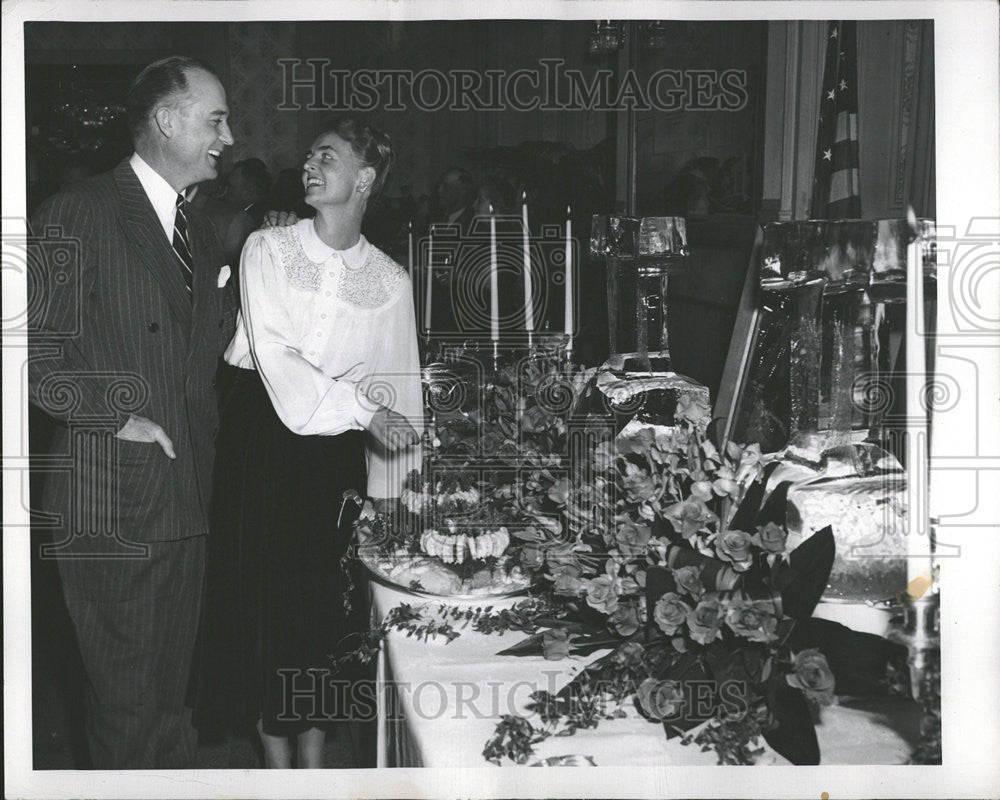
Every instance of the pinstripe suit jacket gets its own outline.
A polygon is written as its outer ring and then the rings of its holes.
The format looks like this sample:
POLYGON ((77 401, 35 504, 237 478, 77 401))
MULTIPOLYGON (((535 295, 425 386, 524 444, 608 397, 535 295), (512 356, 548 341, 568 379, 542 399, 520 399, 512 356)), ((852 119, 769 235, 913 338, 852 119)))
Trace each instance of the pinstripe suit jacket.
POLYGON ((194 263, 192 297, 188 296, 179 264, 139 180, 126 159, 112 171, 76 185, 46 201, 32 220, 37 269, 29 270, 30 328, 29 393, 33 402, 63 423, 56 434, 52 453, 72 456, 73 469, 53 472, 45 483, 45 508, 61 515, 68 534, 116 534, 125 541, 146 542, 173 540, 206 533, 217 416, 214 382, 218 359, 234 330, 235 306, 230 287, 217 288, 223 250, 209 222, 192 211, 188 218, 194 263), (172 440, 177 458, 170 461, 158 444, 125 442, 112 437, 133 412, 158 423, 172 440))

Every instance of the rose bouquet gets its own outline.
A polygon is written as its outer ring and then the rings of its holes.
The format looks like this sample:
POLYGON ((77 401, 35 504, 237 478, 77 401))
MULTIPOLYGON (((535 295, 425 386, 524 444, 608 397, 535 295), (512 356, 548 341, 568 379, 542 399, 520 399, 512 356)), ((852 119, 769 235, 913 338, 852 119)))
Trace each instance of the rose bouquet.
POLYGON ((528 718, 505 717, 483 753, 489 760, 526 759, 535 743, 551 735, 563 735, 623 713, 624 704, 631 703, 649 720, 662 725, 667 737, 679 736, 717 751, 720 763, 752 763, 759 736, 794 764, 818 764, 820 756, 813 719, 818 707, 833 702, 837 694, 888 694, 887 663, 905 657, 905 650, 880 638, 811 616, 825 588, 835 554, 833 533, 826 527, 790 551, 785 526, 787 483, 766 491, 774 463, 766 464, 757 448, 730 444, 720 451, 706 435, 707 409, 683 399, 677 410, 678 425, 668 431, 645 428, 636 435, 602 442, 566 476, 539 467, 526 475, 520 505, 534 523, 518 530, 520 563, 540 591, 559 599, 567 612, 501 655, 540 655, 552 660, 610 650, 580 672, 557 696, 537 691, 529 708, 544 724, 536 728, 528 718))

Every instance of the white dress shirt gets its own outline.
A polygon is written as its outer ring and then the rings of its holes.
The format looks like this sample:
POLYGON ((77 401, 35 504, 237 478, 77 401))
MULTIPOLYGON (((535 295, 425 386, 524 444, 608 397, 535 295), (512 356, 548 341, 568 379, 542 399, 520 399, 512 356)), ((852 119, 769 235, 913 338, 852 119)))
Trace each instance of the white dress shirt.
POLYGON ((178 192, 173 189, 167 181, 136 153, 132 153, 129 163, 135 173, 150 201, 163 229, 168 241, 172 243, 176 209, 176 203, 178 192))
MULTIPOLYGON (((366 429, 379 406, 389 407, 407 418, 419 432, 423 427, 422 395, 411 285, 406 270, 361 237, 355 246, 338 252, 321 241, 310 218, 291 226, 270 228, 252 232, 244 247, 240 266, 242 305, 235 335, 223 357, 230 365, 257 370, 279 417, 290 430, 301 435, 335 435, 351 429, 366 429)), ((407 473, 420 467, 420 447, 389 455, 368 440, 369 494, 374 497, 398 497, 407 473)))

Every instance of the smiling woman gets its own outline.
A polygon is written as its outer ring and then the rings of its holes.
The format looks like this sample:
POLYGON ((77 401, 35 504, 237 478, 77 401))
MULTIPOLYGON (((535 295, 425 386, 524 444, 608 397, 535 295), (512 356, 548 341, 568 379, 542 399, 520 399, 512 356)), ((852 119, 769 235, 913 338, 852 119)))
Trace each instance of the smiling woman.
POLYGON ((258 230, 248 238, 241 260, 242 322, 225 355, 233 388, 226 399, 218 439, 199 692, 198 722, 203 731, 257 725, 268 767, 290 767, 294 742, 298 767, 321 767, 325 728, 355 712, 333 698, 361 676, 336 668, 337 657, 353 647, 352 637, 365 627, 361 576, 351 576, 344 557, 358 507, 348 500, 369 494, 376 500, 398 496, 403 478, 420 460, 416 430, 422 426, 422 402, 411 287, 406 271, 360 235, 361 223, 369 203, 384 182, 392 151, 387 137, 359 118, 335 118, 315 139, 305 159, 302 176, 307 201, 317 215, 289 227, 258 230))
POLYGON ((339 115, 330 118, 323 127, 306 156, 303 179, 306 190, 306 202, 318 210, 323 206, 335 206, 349 203, 352 199, 358 201, 351 211, 352 217, 359 213, 363 215, 370 202, 377 196, 385 182, 392 160, 392 150, 386 135, 370 127, 360 124, 357 117, 339 115))

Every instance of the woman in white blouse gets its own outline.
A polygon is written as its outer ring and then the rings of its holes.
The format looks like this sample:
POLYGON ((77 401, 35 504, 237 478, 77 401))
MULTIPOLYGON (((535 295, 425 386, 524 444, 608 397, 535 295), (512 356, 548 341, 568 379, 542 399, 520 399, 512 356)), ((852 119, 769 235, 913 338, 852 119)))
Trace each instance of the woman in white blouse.
POLYGON ((398 497, 407 472, 419 466, 418 432, 422 430, 422 402, 412 293, 406 270, 364 239, 360 231, 365 210, 384 183, 393 156, 388 138, 359 117, 339 116, 328 122, 307 153, 303 173, 307 203, 316 209, 316 218, 254 232, 244 247, 240 267, 242 307, 237 332, 223 357, 229 366, 218 442, 196 718, 204 733, 256 724, 267 767, 291 767, 293 750, 299 767, 320 768, 327 724, 371 709, 370 696, 337 658, 358 645, 357 632, 366 625, 357 583, 343 558, 360 505, 353 499, 398 497))

